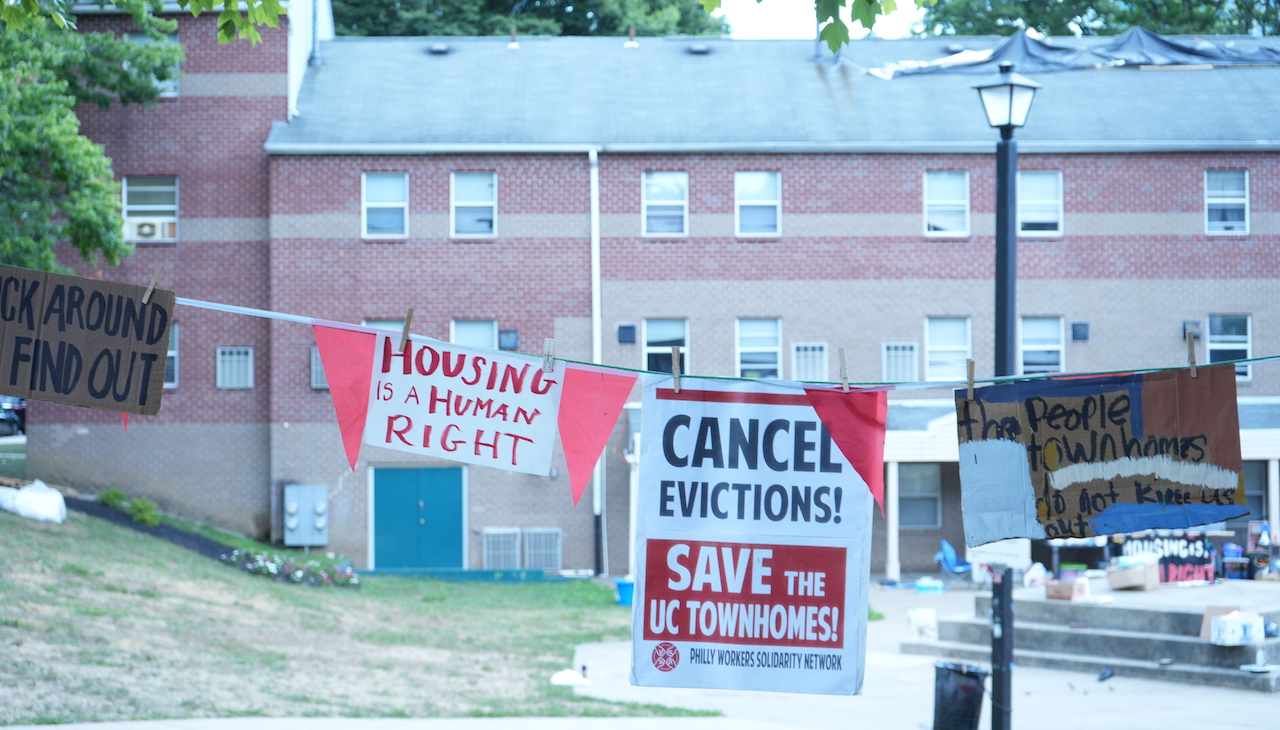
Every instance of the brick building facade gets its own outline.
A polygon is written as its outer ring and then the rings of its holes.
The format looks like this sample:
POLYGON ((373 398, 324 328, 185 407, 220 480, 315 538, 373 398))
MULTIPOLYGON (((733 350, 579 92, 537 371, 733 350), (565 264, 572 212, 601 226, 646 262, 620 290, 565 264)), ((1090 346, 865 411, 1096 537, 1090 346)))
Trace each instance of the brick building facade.
MULTIPOLYGON (((300 11, 259 45, 214 46, 213 18, 180 18, 179 38, 189 49, 178 93, 150 109, 81 109, 84 133, 105 146, 120 179, 176 178, 177 236, 147 243, 107 278, 144 284, 156 264, 165 264, 160 283, 183 297, 353 323, 393 323, 414 307, 413 333, 441 339, 518 337, 513 349, 540 354, 542 338, 555 337, 560 358, 655 370, 672 343, 684 347, 686 374, 832 381, 844 348, 851 382, 956 380, 955 363, 975 358, 980 378, 992 373, 995 132, 986 127, 969 77, 942 75, 886 81, 849 70, 902 57, 941 56, 941 40, 866 41, 839 59, 813 57, 808 43, 712 41, 703 53, 683 39, 644 39, 636 50, 615 39, 460 39, 323 39, 313 55, 310 17, 300 11)), ((1280 170, 1277 148, 1255 128, 1278 107, 1279 67, 1155 73, 1096 69, 1048 74, 1023 140, 1018 302, 1025 368, 1080 373, 1185 364, 1184 328, 1197 329, 1199 362, 1280 354, 1280 170), (1174 113, 1225 86, 1256 95, 1247 108, 1216 101, 1255 122, 1174 113)), ((366 445, 354 473, 347 467, 328 392, 315 374, 312 331, 303 325, 179 306, 176 385, 166 390, 161 416, 132 419, 127 434, 113 415, 38 403, 31 409, 30 473, 90 490, 116 486, 172 511, 260 537, 281 538, 285 484, 327 486, 330 547, 378 569, 377 485, 408 469, 458 469, 462 475, 461 568, 483 567, 494 535, 559 530, 561 567, 625 573, 629 555, 629 429, 621 423, 604 455, 599 493, 571 507, 562 455, 549 478, 429 463, 366 445), (246 356, 252 368, 249 383, 219 384, 218 358, 246 356)), ((874 525, 873 572, 930 571, 939 539, 963 543, 951 392, 941 387, 894 393, 886 457, 895 507, 874 525)), ((1251 493, 1262 515, 1280 513, 1280 368, 1259 362, 1240 369, 1239 391, 1251 493)), ((117 15, 83 17, 84 29, 125 29, 117 15)))

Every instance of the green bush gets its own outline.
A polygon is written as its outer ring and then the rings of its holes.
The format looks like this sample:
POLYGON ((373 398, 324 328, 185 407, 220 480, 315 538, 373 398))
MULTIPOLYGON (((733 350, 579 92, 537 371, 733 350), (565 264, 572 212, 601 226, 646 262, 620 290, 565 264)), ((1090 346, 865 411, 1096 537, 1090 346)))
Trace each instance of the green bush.
POLYGON ((134 521, 153 527, 159 525, 161 521, 161 516, 156 505, 151 501, 141 498, 137 498, 132 500, 129 504, 128 510, 131 517, 134 521))
POLYGON ((115 488, 111 488, 98 495, 95 501, 99 504, 112 508, 121 510, 125 509, 126 504, 128 500, 126 495, 122 490, 115 488))

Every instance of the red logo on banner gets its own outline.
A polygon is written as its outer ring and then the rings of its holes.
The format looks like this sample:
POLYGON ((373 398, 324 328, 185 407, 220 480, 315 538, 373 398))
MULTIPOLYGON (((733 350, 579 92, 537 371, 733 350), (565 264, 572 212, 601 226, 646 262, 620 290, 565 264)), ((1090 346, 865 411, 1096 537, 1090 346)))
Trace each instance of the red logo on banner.
POLYGON ((654 649, 652 655, 652 660, 655 667, 660 671, 667 672, 674 670, 679 663, 680 656, 679 651, 674 644, 668 642, 664 642, 657 645, 654 649))

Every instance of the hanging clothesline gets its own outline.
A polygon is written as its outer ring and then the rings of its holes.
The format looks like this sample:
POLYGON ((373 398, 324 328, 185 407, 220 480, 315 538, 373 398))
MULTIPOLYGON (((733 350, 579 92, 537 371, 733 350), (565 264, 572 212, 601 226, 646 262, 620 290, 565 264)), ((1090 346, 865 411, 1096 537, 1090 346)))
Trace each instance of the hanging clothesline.
MULTIPOLYGON (((175 303, 179 305, 222 312, 372 334, 384 333, 392 330, 325 319, 181 297, 176 297, 175 303)), ((1081 377, 1096 377, 1183 369, 1185 366, 1153 368, 1137 368, 1104 371, 1004 376, 976 379, 973 384, 991 384, 1014 381, 1048 380, 1081 377)), ((950 381, 924 381, 893 383, 849 383, 851 390, 867 392, 897 390, 921 390, 938 389, 950 391, 968 385, 968 380, 950 381)), ((778 379, 745 378, 726 376, 705 376, 682 373, 680 377, 724 381, 739 381, 795 383, 778 379)), ((604 365, 565 358, 553 358, 564 362, 596 368, 605 368, 643 374, 651 371, 612 365, 604 365)), ((1255 364, 1266 362, 1280 361, 1280 354, 1212 363, 1216 365, 1255 364)), ((840 383, 817 381, 803 381, 826 386, 840 386, 840 383)))

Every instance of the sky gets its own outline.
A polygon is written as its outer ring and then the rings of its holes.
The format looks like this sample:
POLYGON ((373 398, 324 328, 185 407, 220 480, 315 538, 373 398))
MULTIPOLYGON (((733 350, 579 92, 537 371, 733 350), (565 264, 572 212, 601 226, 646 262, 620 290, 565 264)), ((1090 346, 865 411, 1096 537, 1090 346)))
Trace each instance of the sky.
MULTIPOLYGON (((731 37, 742 39, 810 39, 815 37, 815 17, 814 0, 764 0, 758 3, 754 0, 722 0, 721 9, 716 12, 726 18, 732 27, 731 37)), ((911 0, 898 0, 898 4, 904 9, 880 18, 875 25, 876 35, 885 38, 898 38, 908 34, 912 23, 922 15, 924 11, 916 9, 911 0)), ((867 31, 856 25, 851 27, 851 34, 855 39, 867 35, 867 31)), ((848 24, 848 10, 845 6, 843 16, 848 24)))

